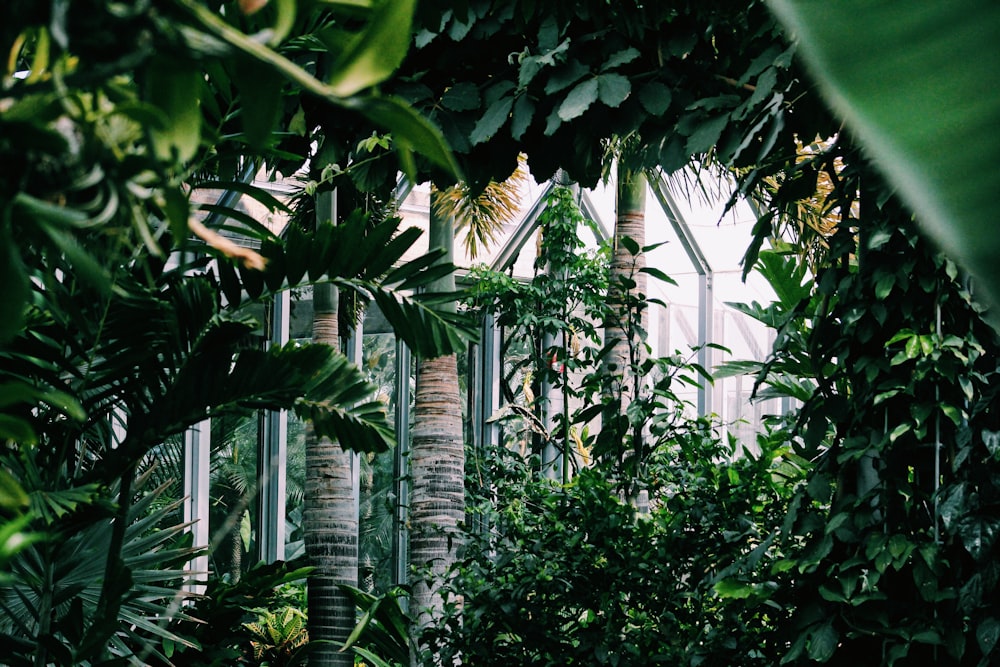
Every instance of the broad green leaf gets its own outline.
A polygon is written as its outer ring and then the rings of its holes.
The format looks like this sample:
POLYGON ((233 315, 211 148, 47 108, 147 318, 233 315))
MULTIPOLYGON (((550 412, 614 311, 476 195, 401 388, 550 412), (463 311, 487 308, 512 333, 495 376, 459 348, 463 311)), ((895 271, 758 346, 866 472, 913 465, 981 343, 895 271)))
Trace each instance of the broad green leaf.
POLYGON ((240 110, 242 125, 246 139, 250 146, 257 148, 263 148, 269 145, 284 103, 282 95, 282 86, 285 80, 279 73, 269 68, 260 67, 257 61, 245 56, 235 58, 231 79, 239 91, 242 103, 240 110))
POLYGON ((441 134, 440 130, 402 101, 391 97, 356 97, 342 102, 345 106, 363 113, 371 120, 389 130, 392 134, 395 142, 411 148, 419 153, 460 180, 461 170, 441 134))
POLYGON ((579 84, 570 91, 557 110, 558 116, 562 121, 568 121, 581 115, 598 99, 598 82, 596 78, 590 78, 579 84))
POLYGON ((832 620, 828 620, 815 629, 812 633, 809 641, 808 652, 809 657, 813 660, 820 663, 827 662, 833 655, 839 641, 839 634, 833 626, 832 620))
POLYGON ((994 518, 978 515, 966 517, 958 526, 958 533, 966 549, 972 557, 978 561, 988 557, 1000 532, 1000 521, 994 518))
POLYGON ((493 137, 508 120, 514 101, 513 97, 504 96, 495 101, 486 111, 476 124, 470 136, 470 142, 474 145, 487 141, 493 137))
MULTIPOLYGON (((264 46, 228 24, 207 8, 194 0, 176 0, 206 28, 223 41, 247 55, 274 69, 306 91, 336 105, 352 109, 368 117, 372 122, 389 130, 400 148, 401 158, 405 160, 409 149, 416 150, 437 165, 449 171, 457 180, 461 180, 461 173, 439 130, 398 99, 383 97, 355 97, 345 98, 332 88, 318 80, 303 68, 277 52, 264 46)), ((406 174, 412 176, 414 171, 411 162, 406 174)))
POLYGON ((832 106, 867 149, 916 214, 917 219, 949 254, 969 269, 995 303, 1000 303, 1000 237, 992 230, 996 193, 1000 191, 1000 171, 995 164, 1000 150, 1000 86, 995 84, 1000 67, 997 37, 1000 33, 1000 4, 992 0, 954 0, 947 2, 912 3, 901 1, 839 0, 833 3, 802 0, 769 0, 769 5, 798 40, 804 56, 832 106))
POLYGON ((742 582, 727 579, 717 582, 713 587, 717 595, 722 598, 737 599, 745 599, 751 597, 754 593, 753 586, 742 582))
POLYGON ((670 90, 666 85, 659 82, 649 82, 642 86, 639 90, 638 94, 639 100, 644 109, 652 116, 660 116, 666 111, 670 104, 672 98, 670 90))
POLYGON ((627 78, 619 74, 610 73, 612 74, 602 74, 597 77, 598 87, 598 95, 601 102, 610 107, 615 108, 619 106, 627 98, 631 91, 631 84, 627 78))
POLYGON ((529 126, 534 115, 535 109, 535 104, 531 97, 526 93, 517 97, 514 105, 511 123, 511 136, 516 140, 521 140, 525 132, 529 126))
POLYGON ((984 656, 989 656, 995 648, 997 643, 1000 638, 1000 622, 996 618, 991 616, 980 621, 976 629, 976 636, 977 642, 984 656))
POLYGON ((334 94, 346 97, 384 81, 399 66, 406 54, 410 41, 410 31, 416 0, 382 0, 374 10, 368 28, 358 36, 333 65, 333 74, 328 83, 334 94))
POLYGON ((719 139, 722 131, 730 121, 730 117, 726 114, 704 121, 694 129, 688 139, 686 147, 689 154, 694 155, 705 153, 711 149, 719 139))
POLYGON ((442 96, 441 101, 441 105, 446 108, 455 111, 466 111, 474 109, 479 106, 481 99, 477 85, 470 82, 461 82, 450 88, 442 96))
POLYGON ((153 58, 146 71, 146 98, 162 113, 161 124, 150 127, 150 133, 157 156, 162 160, 168 161, 176 159, 183 163, 193 158, 200 144, 202 116, 199 105, 199 94, 201 90, 201 71, 192 64, 163 54, 153 58))
POLYGON ((631 62, 641 55, 639 51, 632 47, 630 47, 611 55, 602 67, 602 70, 609 70, 631 62))

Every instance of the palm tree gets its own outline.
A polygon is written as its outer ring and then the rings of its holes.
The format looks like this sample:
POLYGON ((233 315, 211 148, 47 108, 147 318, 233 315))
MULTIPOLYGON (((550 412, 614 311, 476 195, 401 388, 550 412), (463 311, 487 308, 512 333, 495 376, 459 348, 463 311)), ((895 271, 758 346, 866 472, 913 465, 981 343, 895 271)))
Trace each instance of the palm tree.
MULTIPOLYGON (((354 495, 353 454, 328 438, 320 436, 310 428, 306 437, 306 478, 303 523, 306 555, 311 566, 316 568, 308 583, 309 635, 317 648, 310 653, 310 666, 315 667, 348 667, 353 665, 353 656, 338 651, 355 625, 355 603, 343 593, 339 586, 344 583, 356 587, 358 578, 358 519, 354 495)), ((339 349, 338 290, 330 284, 316 284, 313 289, 313 341, 339 349)), ((336 191, 317 194, 316 218, 336 222, 336 191)))
MULTIPOLYGON (((411 611, 416 622, 415 633, 443 609, 443 602, 435 590, 434 580, 443 576, 455 561, 459 542, 458 524, 464 519, 464 439, 456 355, 418 359, 410 463, 412 482, 410 509, 410 564, 421 573, 413 586, 411 611)), ((430 215, 429 236, 431 248, 445 251, 439 262, 452 261, 455 230, 454 218, 441 216, 432 204, 430 215)), ((449 272, 429 288, 435 292, 455 293, 455 276, 449 272)), ((453 312, 457 305, 453 302, 447 305, 453 312)))
MULTIPOLYGON (((631 451, 639 453, 642 447, 642 424, 629 426, 627 411, 629 403, 640 398, 642 378, 640 367, 645 357, 644 337, 648 327, 648 315, 644 301, 646 292, 645 257, 643 250, 645 243, 645 206, 647 177, 645 171, 629 166, 625 150, 618 154, 617 167, 616 217, 609 281, 608 308, 605 325, 605 346, 610 348, 605 359, 606 381, 605 396, 614 412, 608 415, 614 425, 606 423, 605 428, 611 426, 617 442, 628 442, 631 435, 631 451)), ((623 447, 618 450, 619 461, 622 465, 630 453, 623 447)))
MULTIPOLYGON (((411 613, 416 620, 414 636, 443 610, 443 601, 435 586, 455 562, 460 543, 458 528, 465 514, 464 481, 465 454, 460 394, 456 355, 418 359, 410 462, 412 482, 410 509, 410 565, 421 574, 413 585, 411 613)), ((429 247, 444 252, 439 262, 452 263, 456 230, 467 227, 466 246, 474 257, 479 243, 484 245, 494 240, 502 225, 517 215, 517 188, 527 176, 520 167, 503 183, 492 182, 478 195, 463 184, 433 195, 429 223, 429 247)), ((430 291, 446 294, 455 294, 455 277, 450 272, 428 287, 430 291)), ((458 309, 454 301, 442 307, 452 312, 458 309)))

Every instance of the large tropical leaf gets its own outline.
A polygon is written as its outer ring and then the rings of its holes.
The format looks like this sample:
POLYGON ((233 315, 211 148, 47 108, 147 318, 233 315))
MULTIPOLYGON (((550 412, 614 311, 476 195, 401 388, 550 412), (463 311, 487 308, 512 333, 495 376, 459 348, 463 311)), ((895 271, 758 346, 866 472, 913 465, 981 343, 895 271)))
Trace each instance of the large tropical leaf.
POLYGON ((770 6, 792 32, 834 110, 845 118, 848 129, 856 134, 916 214, 918 221, 952 256, 970 270, 995 303, 1000 303, 1000 235, 995 233, 996 194, 1000 191, 1000 170, 995 159, 1000 152, 1000 88, 997 83, 1000 61, 997 39, 1000 34, 1000 4, 992 0, 959 0, 917 3, 894 0, 873 3, 867 0, 769 0, 770 6))

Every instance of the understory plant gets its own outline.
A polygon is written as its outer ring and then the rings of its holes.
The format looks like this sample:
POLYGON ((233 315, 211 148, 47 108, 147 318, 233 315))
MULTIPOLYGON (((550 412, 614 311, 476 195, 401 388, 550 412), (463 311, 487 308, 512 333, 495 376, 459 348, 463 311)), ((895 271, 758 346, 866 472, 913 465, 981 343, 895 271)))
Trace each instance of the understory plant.
POLYGON ((613 474, 603 465, 584 470, 566 485, 532 475, 535 462, 505 448, 491 451, 488 481, 470 500, 470 510, 488 530, 469 532, 465 556, 447 584, 450 614, 426 638, 441 664, 494 665, 771 665, 776 654, 776 629, 788 619, 789 609, 770 600, 773 591, 788 584, 789 573, 774 567, 783 557, 773 538, 807 464, 788 450, 785 432, 761 435, 758 454, 732 459, 735 443, 705 431, 661 446, 649 461, 650 511, 644 514, 622 500, 613 474))

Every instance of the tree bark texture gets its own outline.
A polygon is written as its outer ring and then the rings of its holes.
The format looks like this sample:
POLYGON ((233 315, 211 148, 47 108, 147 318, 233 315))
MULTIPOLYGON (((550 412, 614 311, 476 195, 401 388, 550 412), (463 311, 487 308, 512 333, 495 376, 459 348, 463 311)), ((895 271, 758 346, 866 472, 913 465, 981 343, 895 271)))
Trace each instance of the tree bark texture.
POLYGON ((645 296, 647 287, 646 274, 640 271, 646 267, 645 255, 641 250, 645 243, 645 221, 646 179, 644 173, 628 170, 619 163, 616 222, 614 234, 614 247, 610 275, 609 303, 612 311, 605 325, 605 343, 616 341, 607 358, 606 367, 615 380, 621 393, 624 408, 635 387, 635 379, 630 372, 631 364, 639 364, 644 360, 643 336, 639 334, 648 330, 648 313, 646 307, 636 314, 634 307, 640 295, 645 296), (641 249, 633 254, 621 240, 629 237, 641 249))
POLYGON ((464 466, 465 460, 456 357, 452 355, 421 361, 418 365, 418 378, 415 399, 415 421, 412 433, 411 465, 412 491, 410 510, 410 561, 420 574, 414 583, 411 610, 418 627, 423 627, 442 612, 443 601, 434 583, 455 562, 460 538, 458 527, 464 519, 464 466))
MULTIPOLYGON (((358 522, 354 493, 352 454, 327 438, 318 438, 310 427, 307 434, 305 495, 303 520, 306 553, 310 565, 316 568, 308 582, 308 627, 310 640, 331 640, 333 644, 320 644, 309 656, 309 667, 354 667, 353 653, 338 650, 355 626, 355 608, 352 600, 340 591, 338 584, 358 585, 358 522)), ((337 290, 330 285, 317 285, 314 289, 314 341, 339 348, 337 301, 337 290)))

